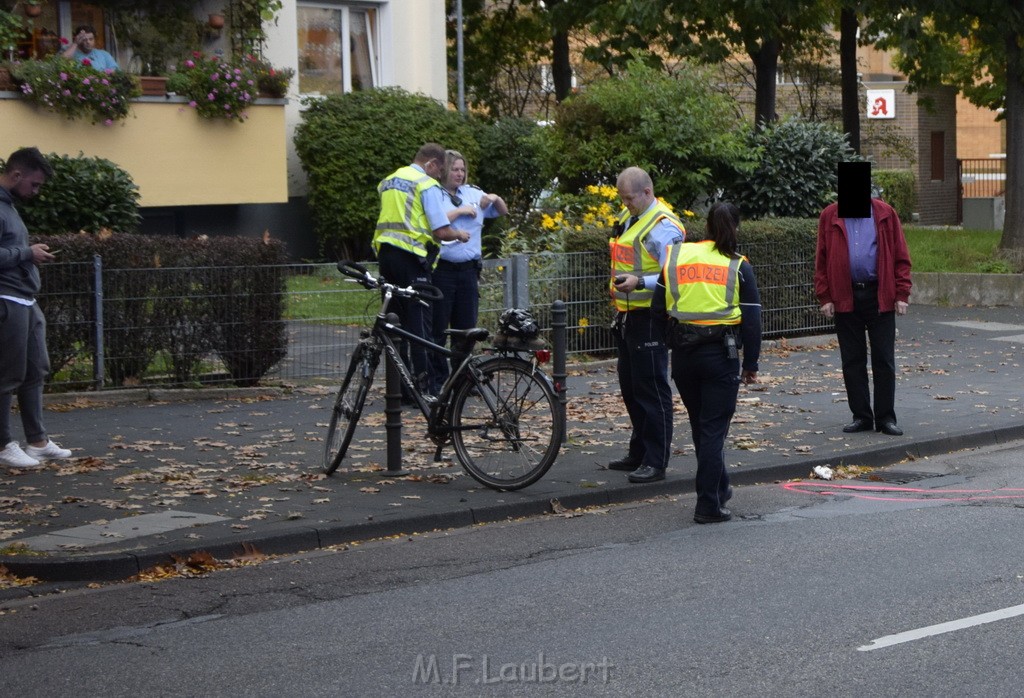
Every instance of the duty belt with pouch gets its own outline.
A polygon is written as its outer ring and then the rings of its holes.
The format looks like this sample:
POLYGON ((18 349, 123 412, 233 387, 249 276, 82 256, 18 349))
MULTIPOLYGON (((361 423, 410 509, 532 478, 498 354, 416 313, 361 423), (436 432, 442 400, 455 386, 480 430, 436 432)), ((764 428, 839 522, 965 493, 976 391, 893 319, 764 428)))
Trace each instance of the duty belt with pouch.
POLYGON ((734 326, 718 324, 714 325, 698 325, 679 322, 673 318, 668 329, 668 345, 674 349, 681 349, 709 343, 723 343, 729 352, 730 358, 735 358, 737 350, 736 336, 734 326))

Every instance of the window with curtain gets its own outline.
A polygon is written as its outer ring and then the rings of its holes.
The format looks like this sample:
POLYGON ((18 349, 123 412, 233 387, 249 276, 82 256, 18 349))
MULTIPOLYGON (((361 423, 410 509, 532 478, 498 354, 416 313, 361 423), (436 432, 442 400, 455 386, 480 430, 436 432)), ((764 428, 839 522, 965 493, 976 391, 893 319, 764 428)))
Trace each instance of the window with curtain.
POLYGON ((297 9, 298 30, 299 91, 303 94, 334 94, 370 88, 379 85, 379 64, 377 28, 377 11, 373 6, 350 4, 333 5, 321 4, 300 4, 297 9))

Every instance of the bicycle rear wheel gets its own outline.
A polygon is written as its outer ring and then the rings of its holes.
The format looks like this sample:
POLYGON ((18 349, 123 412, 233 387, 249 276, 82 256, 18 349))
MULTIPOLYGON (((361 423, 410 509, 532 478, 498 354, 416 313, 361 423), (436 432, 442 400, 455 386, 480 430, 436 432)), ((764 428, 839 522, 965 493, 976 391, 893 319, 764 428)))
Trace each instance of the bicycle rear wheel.
POLYGON ((324 450, 323 465, 325 474, 330 475, 339 467, 353 436, 375 373, 380 354, 364 341, 359 343, 353 353, 348 370, 339 390, 332 411, 324 450))
POLYGON ((493 358, 477 367, 483 378, 479 384, 469 380, 460 385, 453 400, 451 423, 453 445, 461 465, 474 479, 491 488, 502 490, 515 490, 528 486, 542 477, 552 465, 560 450, 563 433, 556 396, 546 376, 534 371, 531 363, 516 358, 493 358))

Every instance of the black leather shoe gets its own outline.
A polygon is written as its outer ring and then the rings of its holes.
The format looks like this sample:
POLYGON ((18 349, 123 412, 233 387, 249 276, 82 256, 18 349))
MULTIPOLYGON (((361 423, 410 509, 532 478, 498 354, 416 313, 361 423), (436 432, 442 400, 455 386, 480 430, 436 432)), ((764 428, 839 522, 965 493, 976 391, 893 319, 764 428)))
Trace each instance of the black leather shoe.
POLYGON ((607 468, 611 470, 632 472, 641 466, 641 461, 638 459, 628 455, 620 459, 609 462, 607 468))
POLYGON ((732 517, 729 509, 722 507, 718 515, 695 513, 694 516, 694 521, 699 524, 708 524, 725 522, 731 520, 732 517))
POLYGON ((642 466, 630 473, 627 477, 628 481, 632 483, 648 483, 665 480, 665 469, 657 469, 650 466, 642 466))
POLYGON ((862 419, 856 419, 852 422, 842 428, 843 433, 853 433, 865 431, 869 431, 873 428, 870 420, 862 419))
POLYGON ((892 436, 902 436, 904 432, 897 425, 894 421, 884 421, 879 424, 876 429, 879 432, 892 436))

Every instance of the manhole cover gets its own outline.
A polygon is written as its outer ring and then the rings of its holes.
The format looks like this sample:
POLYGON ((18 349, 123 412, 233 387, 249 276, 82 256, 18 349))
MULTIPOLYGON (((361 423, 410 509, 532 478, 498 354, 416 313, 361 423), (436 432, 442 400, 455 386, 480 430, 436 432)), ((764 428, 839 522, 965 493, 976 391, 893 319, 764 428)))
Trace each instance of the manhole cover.
POLYGON ((854 479, 875 482, 883 482, 891 484, 906 484, 926 479, 938 477, 936 473, 922 472, 898 471, 876 471, 855 477, 854 479))

